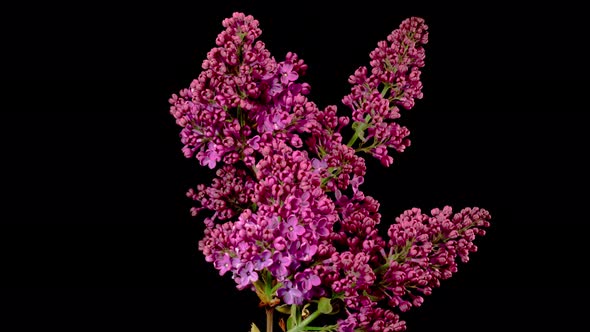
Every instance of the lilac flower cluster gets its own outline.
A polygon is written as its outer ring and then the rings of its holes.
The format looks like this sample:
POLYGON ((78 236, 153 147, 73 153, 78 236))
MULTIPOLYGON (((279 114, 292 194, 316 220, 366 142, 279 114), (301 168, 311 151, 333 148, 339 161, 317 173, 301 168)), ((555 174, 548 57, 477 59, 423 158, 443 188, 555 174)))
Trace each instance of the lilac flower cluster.
POLYGON ((428 40, 427 26, 422 18, 412 17, 402 22, 399 28, 395 30, 387 37, 387 41, 379 41, 377 48, 370 53, 372 71, 369 77, 367 67, 362 66, 349 77, 349 81, 353 86, 350 94, 343 98, 342 103, 351 108, 354 129, 359 133, 361 141, 359 150, 365 151, 380 160, 384 166, 388 166, 393 162, 393 158, 388 154, 388 148, 392 148, 399 152, 403 152, 410 144, 408 137, 410 131, 393 120, 400 118, 400 107, 409 110, 415 105, 415 99, 423 98, 420 68, 425 66, 425 51, 423 46, 428 40))
POLYGON ((451 207, 433 209, 429 216, 416 208, 406 211, 388 228, 386 236, 380 234, 379 202, 361 190, 366 172, 365 160, 358 153, 363 152, 378 158, 385 167, 393 163, 388 148, 401 152, 409 145, 408 130, 393 121, 400 117, 399 108, 412 109, 416 99, 422 98, 419 68, 424 66, 424 46, 428 39, 427 27, 421 18, 408 18, 370 53, 371 75, 366 67, 359 68, 349 80, 353 87, 342 103, 352 110, 351 117, 337 115, 337 107, 331 104, 321 111, 308 97, 310 85, 301 81, 308 67, 295 53, 287 53, 283 61, 277 62, 258 38, 261 34, 258 20, 238 12, 222 22, 225 30, 218 35, 215 47, 208 53, 200 74, 189 86, 170 98, 170 111, 181 128, 180 137, 186 158, 196 158, 202 166, 217 170, 210 184, 200 184, 186 194, 200 205, 191 209, 193 216, 206 212, 204 236, 199 242, 199 249, 221 275, 230 274, 239 289, 251 289, 257 293, 263 306, 274 309, 286 304, 301 309, 323 297, 346 304, 336 316, 332 331, 401 331, 407 327, 399 314, 422 304, 424 296, 457 271, 457 259, 467 263, 470 253, 476 251, 475 237, 484 235, 491 215, 484 209, 470 207, 453 214, 451 207), (354 134, 345 144, 342 130, 350 124, 354 134))

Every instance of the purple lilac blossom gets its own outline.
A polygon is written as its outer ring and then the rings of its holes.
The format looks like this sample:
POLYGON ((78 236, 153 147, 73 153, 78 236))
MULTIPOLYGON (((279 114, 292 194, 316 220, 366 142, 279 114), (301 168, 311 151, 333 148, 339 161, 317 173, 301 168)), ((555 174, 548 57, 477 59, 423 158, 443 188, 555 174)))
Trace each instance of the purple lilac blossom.
POLYGON ((407 328, 400 314, 420 305, 444 279, 450 278, 458 269, 458 262, 469 262, 469 254, 476 251, 475 238, 484 235, 490 219, 488 211, 475 207, 453 213, 451 208, 433 209, 429 216, 416 207, 403 212, 387 230, 385 237, 380 234, 381 217, 378 200, 364 193, 362 187, 367 168, 359 152, 369 153, 387 167, 393 162, 389 149, 401 152, 410 145, 408 129, 397 123, 401 109, 410 110, 421 96, 420 68, 424 67, 424 46, 428 41, 428 28, 420 17, 408 18, 370 53, 370 69, 360 66, 350 78, 351 91, 341 102, 352 111, 351 116, 337 116, 337 106, 331 104, 322 109, 307 98, 311 87, 300 79, 306 74, 307 66, 295 53, 288 52, 283 61, 277 62, 260 39, 259 22, 251 16, 237 12, 222 22, 224 28, 201 66, 202 71, 190 85, 170 98, 170 113, 182 129, 179 135, 185 157, 196 158, 201 166, 216 170, 211 182, 188 190, 187 196, 200 204, 190 210, 193 216, 211 212, 204 219, 204 235, 197 247, 222 276, 229 274, 239 289, 254 289, 269 274, 280 303, 303 305, 324 296, 340 299, 346 307, 334 318, 338 331, 401 331, 407 328), (341 132, 350 124, 355 135, 347 143, 341 132))
POLYGON ((387 37, 387 41, 379 41, 377 47, 370 54, 371 72, 364 66, 356 70, 354 74, 349 77, 349 83, 353 85, 350 93, 343 98, 342 103, 352 110, 352 120, 367 127, 366 132, 360 140, 358 151, 364 151, 379 159, 384 166, 390 166, 394 159, 389 155, 388 147, 401 153, 410 145, 409 130, 394 121, 400 117, 400 107, 408 110, 414 107, 416 99, 422 99, 422 84, 420 80, 420 68, 424 66, 425 51, 423 46, 428 42, 428 27, 422 18, 412 17, 403 21, 399 28, 395 30, 387 37))

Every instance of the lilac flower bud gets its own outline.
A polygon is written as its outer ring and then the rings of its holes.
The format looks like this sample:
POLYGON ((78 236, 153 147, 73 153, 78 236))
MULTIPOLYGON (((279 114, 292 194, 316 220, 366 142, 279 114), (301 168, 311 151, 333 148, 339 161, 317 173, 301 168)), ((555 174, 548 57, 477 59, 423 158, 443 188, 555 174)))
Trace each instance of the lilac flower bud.
POLYGON ((279 251, 284 251, 287 246, 287 244, 286 239, 280 236, 274 239, 273 244, 274 248, 279 251))

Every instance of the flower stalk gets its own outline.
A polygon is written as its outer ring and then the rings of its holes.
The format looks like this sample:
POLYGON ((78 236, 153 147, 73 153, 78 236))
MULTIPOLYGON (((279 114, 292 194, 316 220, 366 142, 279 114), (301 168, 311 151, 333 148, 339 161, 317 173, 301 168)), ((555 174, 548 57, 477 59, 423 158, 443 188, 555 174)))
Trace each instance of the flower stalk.
POLYGON ((274 322, 273 318, 274 308, 267 307, 266 309, 265 307, 266 315, 266 332, 273 332, 273 326, 274 322))

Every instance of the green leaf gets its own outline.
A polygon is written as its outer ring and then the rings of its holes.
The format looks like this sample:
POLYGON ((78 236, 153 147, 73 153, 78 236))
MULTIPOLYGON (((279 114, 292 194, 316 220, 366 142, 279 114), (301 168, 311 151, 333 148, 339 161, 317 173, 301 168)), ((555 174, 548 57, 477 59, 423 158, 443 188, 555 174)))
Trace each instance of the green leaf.
POLYGON ((344 303, 341 299, 337 298, 332 298, 334 299, 331 299, 330 303, 332 307, 332 311, 329 313, 327 314, 332 315, 338 314, 344 305, 344 303))
POLYGON ((254 323, 252 323, 250 332, 260 332, 260 331, 254 323))
POLYGON ((289 316, 287 320, 287 329, 290 330, 296 326, 295 317, 293 316, 289 316))
POLYGON ((278 288, 282 287, 283 284, 280 282, 278 282, 270 291, 270 293, 274 295, 275 293, 278 289, 278 288))
POLYGON ((333 310, 330 299, 325 297, 320 298, 320 299, 318 303, 318 311, 321 313, 326 314, 330 314, 332 311, 333 310))
POLYGON ((287 320, 287 329, 289 330, 293 328, 298 325, 299 321, 298 316, 298 310, 297 305, 293 304, 290 309, 290 315, 287 320))
POLYGON ((366 142, 366 138, 364 136, 364 129, 366 128, 363 128, 363 130, 358 132, 358 136, 359 138, 362 142, 366 142))
POLYGON ((279 312, 285 314, 290 314, 291 312, 291 306, 286 304, 285 304, 275 307, 275 309, 279 312))

